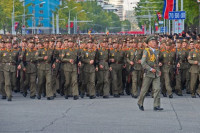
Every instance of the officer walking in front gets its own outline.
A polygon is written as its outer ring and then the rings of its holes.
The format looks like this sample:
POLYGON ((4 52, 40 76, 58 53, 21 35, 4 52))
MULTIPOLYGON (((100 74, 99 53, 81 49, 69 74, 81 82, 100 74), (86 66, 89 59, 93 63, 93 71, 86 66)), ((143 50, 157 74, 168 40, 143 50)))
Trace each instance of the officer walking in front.
POLYGON ((141 62, 142 66, 145 70, 145 72, 142 86, 138 102, 139 109, 143 111, 144 111, 144 107, 143 106, 145 96, 151 84, 152 84, 154 96, 154 109, 155 111, 162 110, 164 109, 160 107, 160 80, 161 72, 159 68, 159 52, 160 51, 156 50, 157 44, 156 38, 153 36, 149 36, 146 41, 147 45, 148 43, 149 48, 145 48, 145 50, 144 50, 141 62))

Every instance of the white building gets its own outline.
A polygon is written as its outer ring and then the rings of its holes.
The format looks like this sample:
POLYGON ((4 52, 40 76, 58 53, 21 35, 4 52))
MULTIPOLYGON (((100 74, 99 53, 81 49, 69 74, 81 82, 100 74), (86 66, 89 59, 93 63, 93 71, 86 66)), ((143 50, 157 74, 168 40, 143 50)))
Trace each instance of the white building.
POLYGON ((120 20, 125 20, 125 17, 123 11, 124 11, 123 7, 124 9, 123 3, 124 5, 124 0, 109 0, 109 4, 110 4, 114 5, 117 9, 116 15, 117 14, 120 18, 120 20))

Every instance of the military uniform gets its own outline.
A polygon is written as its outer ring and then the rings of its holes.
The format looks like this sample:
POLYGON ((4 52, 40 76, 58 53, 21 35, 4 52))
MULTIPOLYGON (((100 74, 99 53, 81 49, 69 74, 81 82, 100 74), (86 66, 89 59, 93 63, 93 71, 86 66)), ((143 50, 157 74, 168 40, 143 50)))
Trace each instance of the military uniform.
POLYGON ((97 93, 104 96, 104 98, 108 98, 109 94, 109 66, 108 62, 109 60, 108 58, 109 54, 109 50, 105 48, 99 48, 97 52, 97 57, 96 57, 98 64, 97 80, 97 84, 96 87, 98 91, 97 93), (100 65, 104 66, 102 67, 104 68, 100 68, 100 65))
POLYGON ((199 49, 195 49, 189 52, 188 61, 191 65, 190 70, 189 68, 190 75, 191 73, 190 88, 191 95, 194 99, 196 96, 196 92, 200 97, 200 85, 199 85, 197 90, 196 91, 196 86, 197 80, 200 76, 200 66, 199 68, 200 63, 199 63, 200 61, 200 53, 199 49), (198 64, 195 64, 196 61, 198 64))
MULTIPOLYGON (((36 75, 37 71, 36 66, 36 60, 35 56, 36 52, 36 49, 33 49, 29 48, 26 50, 25 59, 25 64, 23 64, 22 70, 26 69, 25 70, 25 76, 26 78, 24 84, 24 93, 27 93, 27 88, 30 87, 30 98, 34 99, 36 95, 36 88, 37 90, 36 83, 36 75)), ((30 42, 28 43, 34 43, 34 40, 32 39, 28 41, 30 42)))
POLYGON ((65 91, 64 89, 65 98, 68 99, 68 96, 70 92, 70 87, 72 90, 72 95, 74 96, 74 100, 77 100, 78 98, 78 91, 77 74, 77 51, 78 53, 77 49, 73 48, 67 48, 63 50, 62 51, 61 60, 63 64, 63 68, 65 77, 65 91), (73 60, 73 62, 70 62, 70 60, 73 60))
MULTIPOLYGON (((159 51, 155 49, 148 48, 144 48, 146 49, 144 50, 141 62, 142 66, 145 70, 143 82, 139 98, 138 103, 139 108, 142 110, 144 110, 143 105, 145 96, 151 84, 153 85, 154 99, 154 110, 162 110, 162 108, 160 108, 160 77, 159 60, 159 51), (154 73, 150 70, 154 69, 157 71, 154 73)), ((149 36, 151 37, 147 38, 147 43, 152 40, 155 40, 155 37, 153 36, 149 36)))
MULTIPOLYGON (((6 49, 5 48, 1 48, 0 51, 0 57, 1 55, 0 62, 0 94, 2 95, 2 99, 6 99, 5 85, 4 74, 3 69, 4 67, 2 61, 2 52, 3 54, 6 49)), ((2 40, 1 38, 0 43, 4 43, 3 38, 2 40)))
MULTIPOLYGON (((18 62, 19 52, 14 50, 15 49, 6 49, 6 50, 1 52, 1 56, 2 60, 4 73, 5 83, 5 91, 8 98, 8 101, 11 101, 12 97, 12 89, 15 90, 16 90, 16 82, 17 68, 18 62)), ((6 39, 6 43, 11 43, 11 40, 10 39, 6 39)))
MULTIPOLYGON (((171 99, 173 97, 172 92, 172 88, 170 82, 171 82, 170 77, 170 73, 173 69, 173 67, 175 59, 175 52, 170 50, 165 50, 160 53, 160 58, 162 65, 161 69, 163 76, 166 90, 164 88, 161 89, 163 89, 162 92, 164 94, 166 94, 166 91, 167 91, 168 94, 171 99)), ((167 41, 166 46, 171 46, 171 44, 172 43, 168 42, 167 41)))
MULTIPOLYGON (((91 99, 95 98, 95 93, 96 95, 95 88, 95 62, 93 63, 94 64, 90 64, 90 61, 94 60, 95 61, 96 57, 96 49, 92 49, 94 48, 90 49, 84 49, 82 53, 82 57, 81 62, 82 62, 84 66, 83 67, 84 77, 84 81, 83 86, 86 86, 88 90, 90 98, 91 99)), ((90 43, 92 43, 92 41, 90 40, 87 41, 90 43)))
MULTIPOLYGON (((44 87, 46 87, 46 95, 48 100, 53 100, 52 82, 52 63, 53 51, 47 48, 43 48, 39 49, 36 53, 36 59, 38 62, 37 66, 38 70, 38 99, 42 98, 41 97, 42 89, 43 91, 44 87), (48 56, 47 60, 44 60, 45 55, 46 56, 48 56), (44 84, 45 84, 47 85, 44 86, 44 84)), ((49 40, 46 38, 44 41, 48 42, 49 40)))
MULTIPOLYGON (((181 78, 182 76, 181 80, 182 88, 184 87, 186 88, 186 92, 189 93, 190 93, 189 84, 190 78, 189 80, 190 75, 189 77, 189 72, 190 64, 189 64, 187 59, 189 54, 189 50, 185 48, 182 48, 181 50, 179 59, 181 72, 181 78)), ((185 39, 184 38, 182 42, 189 42, 185 39)))
POLYGON ((125 58, 124 51, 121 49, 113 49, 111 48, 109 55, 109 59, 114 59, 114 62, 111 62, 110 60, 110 66, 112 69, 111 73, 112 81, 112 92, 114 97, 119 97, 120 94, 123 93, 122 90, 122 69, 125 63, 125 59, 124 56, 125 58))

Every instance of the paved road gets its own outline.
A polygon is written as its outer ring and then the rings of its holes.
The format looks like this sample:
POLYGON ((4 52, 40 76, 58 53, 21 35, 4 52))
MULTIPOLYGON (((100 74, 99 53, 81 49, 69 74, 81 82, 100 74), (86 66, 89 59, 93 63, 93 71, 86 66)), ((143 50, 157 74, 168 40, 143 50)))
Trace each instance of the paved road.
POLYGON ((86 98, 75 101, 71 99, 66 100, 62 97, 58 97, 53 101, 48 101, 44 98, 41 100, 25 98, 18 94, 14 94, 13 102, 8 102, 4 100, 0 100, 0 133, 80 133, 149 133, 200 133, 200 98, 192 99, 188 94, 183 97, 175 97, 174 99, 164 98, 161 99, 162 106, 165 110, 161 112, 156 112, 152 110, 153 100, 151 97, 146 97, 144 106, 145 110, 144 112, 138 110, 136 99, 130 98, 130 96, 123 96, 118 99, 114 98, 106 99, 99 98, 91 100, 86 98))

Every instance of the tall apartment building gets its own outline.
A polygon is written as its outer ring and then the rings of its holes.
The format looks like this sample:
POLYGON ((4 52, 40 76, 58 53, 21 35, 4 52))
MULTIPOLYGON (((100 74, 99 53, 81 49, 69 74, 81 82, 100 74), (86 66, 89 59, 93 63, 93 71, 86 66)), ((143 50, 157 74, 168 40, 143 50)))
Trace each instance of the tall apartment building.
POLYGON ((117 11, 115 12, 120 18, 120 20, 124 20, 124 18, 125 20, 123 11, 124 9, 123 8, 124 0, 109 0, 109 3, 115 6, 116 9, 117 7, 117 11))
POLYGON ((28 30, 29 32, 40 33, 51 33, 52 27, 52 11, 56 11, 54 10, 61 4, 61 0, 25 0, 25 5, 29 5, 28 10, 29 11, 28 14, 32 14, 29 18, 27 22, 28 23, 28 27, 25 29, 28 30))

